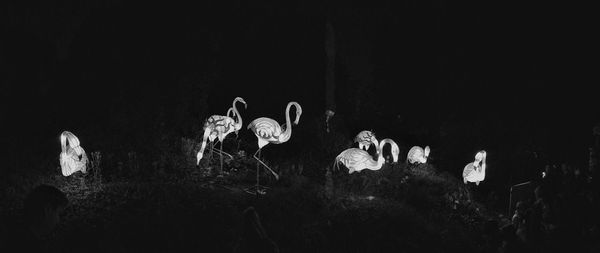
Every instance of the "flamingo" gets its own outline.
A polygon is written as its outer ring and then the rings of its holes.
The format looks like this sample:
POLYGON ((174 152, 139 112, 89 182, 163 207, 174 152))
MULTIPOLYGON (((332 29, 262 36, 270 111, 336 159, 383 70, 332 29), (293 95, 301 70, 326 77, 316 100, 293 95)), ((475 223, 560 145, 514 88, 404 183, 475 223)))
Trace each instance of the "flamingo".
POLYGON ((83 173, 87 173, 87 165, 88 159, 84 149, 80 146, 80 142, 78 138, 72 133, 68 131, 63 131, 60 136, 61 150, 60 157, 59 159, 63 176, 69 176, 78 171, 80 171, 83 173))
POLYGON ((220 143, 221 146, 219 151, 221 164, 221 172, 223 165, 223 154, 227 155, 232 159, 233 157, 229 154, 223 151, 222 152, 222 148, 223 142, 227 135, 233 132, 237 132, 242 126, 242 119, 240 114, 236 106, 236 102, 240 102, 244 104, 245 108, 247 108, 247 105, 243 98, 237 96, 233 101, 232 106, 227 114, 229 115, 230 112, 237 117, 237 121, 232 118, 233 117, 218 115, 213 115, 208 118, 205 122, 203 128, 204 129, 203 140, 200 151, 197 154, 197 166, 203 157, 207 139, 208 139, 211 144, 211 154, 214 146, 214 140, 217 139, 220 143))
POLYGON ((463 176, 464 184, 467 184, 467 182, 475 182, 476 185, 480 185, 478 184, 485 179, 486 161, 486 151, 482 150, 477 153, 475 157, 475 161, 470 163, 465 166, 463 172, 463 176))
POLYGON ((258 143, 258 149, 253 156, 257 161, 257 175, 256 192, 264 195, 264 191, 259 189, 259 165, 261 164, 273 174, 278 181, 279 175, 268 166, 259 158, 261 149, 266 145, 270 143, 273 144, 281 144, 286 142, 291 138, 292 130, 292 123, 290 119, 290 109, 292 105, 296 107, 296 117, 293 123, 294 125, 298 124, 302 111, 302 107, 296 102, 292 101, 287 104, 285 112, 286 118, 286 125, 281 126, 273 119, 264 117, 258 118, 252 121, 247 128, 251 130, 256 135, 258 143))
POLYGON ((392 154, 393 161, 395 164, 398 160, 399 150, 398 146, 392 139, 386 138, 381 141, 377 147, 377 151, 378 157, 375 161, 368 152, 362 149, 358 148, 351 148, 347 149, 342 152, 336 157, 335 162, 336 169, 339 169, 339 163, 341 163, 349 169, 349 175, 355 172, 359 172, 365 169, 372 170, 380 170, 385 162, 385 159, 381 153, 385 144, 390 144, 392 148, 391 150, 392 154))
POLYGON ((411 164, 420 163, 426 163, 430 152, 430 150, 429 146, 426 146, 425 149, 422 148, 418 146, 413 146, 409 151, 407 155, 407 162, 411 164))
POLYGON ((374 133, 370 131, 366 130, 364 130, 357 134, 354 140, 354 142, 358 142, 359 146, 359 149, 363 149, 367 152, 370 147, 371 143, 375 145, 376 148, 378 146, 378 142, 374 133))

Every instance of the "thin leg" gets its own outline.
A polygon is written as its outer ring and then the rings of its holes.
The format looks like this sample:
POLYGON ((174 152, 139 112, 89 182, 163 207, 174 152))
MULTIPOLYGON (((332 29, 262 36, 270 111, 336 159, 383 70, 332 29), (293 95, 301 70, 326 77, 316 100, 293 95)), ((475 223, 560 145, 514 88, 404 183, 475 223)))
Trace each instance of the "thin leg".
POLYGON ((223 150, 222 152, 223 141, 221 141, 220 146, 220 169, 219 174, 222 174, 223 170, 223 150))
MULTIPOLYGON (((230 159, 233 159, 233 156, 229 154, 228 153, 221 150, 215 149, 214 151, 217 153, 228 156, 230 159)), ((221 144, 222 146, 222 143, 221 144)))
POLYGON ((208 160, 210 164, 210 160, 212 160, 213 153, 213 149, 214 143, 212 142, 210 142, 210 149, 209 158, 208 160))
MULTIPOLYGON (((256 156, 256 154, 255 152, 254 158, 261 164, 266 168, 274 175, 277 180, 279 179, 279 177, 277 173, 275 172, 261 160, 256 156)), ((259 153, 260 149, 256 152, 259 153)), ((257 166, 258 168, 258 165, 257 166)))
MULTIPOLYGON (((260 190, 259 177, 259 165, 261 164, 257 163, 256 174, 256 195, 257 197, 260 190)), ((260 157, 261 149, 259 148, 257 152, 258 153, 258 157, 260 157)), ((257 160, 260 162, 260 159, 257 160)), ((256 156, 255 157, 256 159, 256 156)))
MULTIPOLYGON (((257 198, 260 194, 266 194, 265 189, 269 188, 265 186, 261 186, 259 181, 260 173, 260 164, 268 168, 268 166, 261 161, 260 158, 261 148, 254 153, 253 157, 257 160, 256 175, 256 185, 253 186, 246 189, 247 193, 256 195, 257 198)), ((278 175, 275 173, 274 176, 275 174, 278 179, 278 175)))

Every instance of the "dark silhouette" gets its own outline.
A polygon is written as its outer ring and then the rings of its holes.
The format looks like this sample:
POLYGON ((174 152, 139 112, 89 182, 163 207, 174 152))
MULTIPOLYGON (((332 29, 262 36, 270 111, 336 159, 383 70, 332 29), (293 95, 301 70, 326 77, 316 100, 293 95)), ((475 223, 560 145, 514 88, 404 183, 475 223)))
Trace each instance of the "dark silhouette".
POLYGON ((24 202, 23 218, 8 222, 3 237, 4 242, 0 249, 0 252, 44 252, 43 241, 43 237, 49 234, 53 231, 60 221, 60 215, 68 203, 68 200, 65 194, 55 187, 47 185, 40 185, 35 188, 29 193, 24 202))
POLYGON ((266 231, 262 225, 260 218, 254 207, 250 206, 244 212, 244 222, 243 226, 242 237, 238 244, 234 250, 234 252, 260 252, 262 253, 279 252, 279 247, 274 241, 270 239, 266 231))

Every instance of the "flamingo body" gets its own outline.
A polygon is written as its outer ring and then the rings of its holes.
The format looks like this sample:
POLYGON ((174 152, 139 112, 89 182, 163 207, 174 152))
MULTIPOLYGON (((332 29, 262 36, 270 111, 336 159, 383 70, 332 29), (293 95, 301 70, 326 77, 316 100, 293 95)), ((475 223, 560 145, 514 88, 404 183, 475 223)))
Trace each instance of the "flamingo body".
POLYGON ((227 116, 217 115, 213 115, 208 118, 205 122, 203 126, 204 133, 201 148, 197 155, 197 165, 203 157, 203 154, 205 149, 207 140, 212 143, 216 140, 222 143, 226 137, 228 135, 233 132, 237 132, 241 128, 242 124, 242 119, 240 114, 236 107, 235 103, 240 102, 244 104, 247 109, 247 103, 240 97, 236 97, 233 102, 232 108, 228 109, 227 116), (233 116, 237 118, 237 122, 234 118, 228 116, 231 114, 233 116))
POLYGON ((87 165, 88 159, 85 151, 80 145, 80 141, 75 135, 68 131, 63 131, 60 136, 61 147, 61 151, 59 159, 63 176, 69 176, 78 171, 80 171, 83 173, 87 173, 87 165))
POLYGON ((349 170, 349 175, 355 172, 359 172, 365 169, 372 170, 379 170, 383 165, 385 161, 384 157, 380 154, 385 144, 390 144, 392 147, 392 152, 393 160, 396 162, 398 158, 398 146, 393 140, 389 139, 384 139, 379 143, 378 147, 378 157, 375 161, 368 152, 362 149, 358 148, 353 148, 347 149, 343 151, 336 157, 335 162, 336 168, 338 168, 340 163, 347 167, 349 170))
POLYGON ((486 151, 481 151, 476 154, 475 161, 468 164, 464 167, 463 172, 463 180, 466 185, 469 182, 474 182, 477 186, 482 181, 484 181, 485 177, 486 164, 485 163, 486 155, 486 151))
POLYGON ((427 162, 427 159, 430 152, 430 150, 429 146, 426 146, 425 149, 422 148, 418 146, 413 146, 409 151, 407 155, 407 162, 412 164, 425 163, 427 162))

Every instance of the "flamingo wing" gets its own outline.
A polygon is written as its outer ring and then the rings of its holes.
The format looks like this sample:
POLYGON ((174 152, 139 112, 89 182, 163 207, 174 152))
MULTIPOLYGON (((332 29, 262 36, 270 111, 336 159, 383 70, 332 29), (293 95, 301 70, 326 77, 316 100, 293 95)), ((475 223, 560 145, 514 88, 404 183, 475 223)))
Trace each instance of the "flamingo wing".
POLYGON ((269 118, 262 117, 254 120, 248 125, 248 129, 250 129, 254 132, 257 137, 265 139, 277 139, 282 132, 280 125, 275 121, 269 118))
POLYGON ((476 168, 476 167, 473 162, 466 165, 463 170, 463 177, 466 181, 473 182, 475 181, 476 173, 477 173, 476 168))
POLYGON ((347 149, 339 154, 336 159, 339 163, 340 162, 345 165, 351 172, 355 170, 360 170, 368 163, 372 161, 372 159, 368 152, 361 149, 355 148, 351 148, 347 149))

